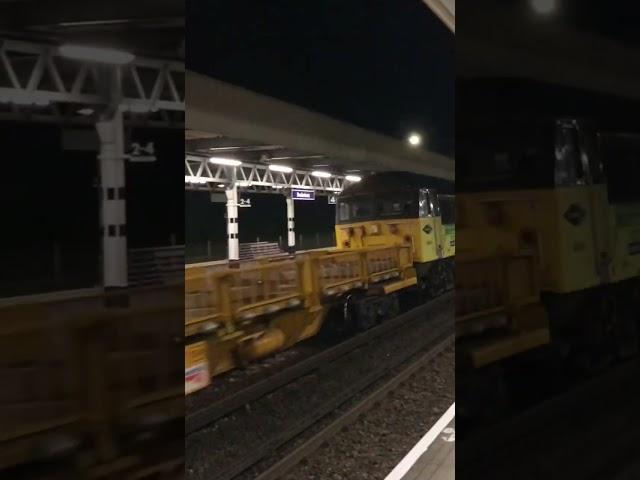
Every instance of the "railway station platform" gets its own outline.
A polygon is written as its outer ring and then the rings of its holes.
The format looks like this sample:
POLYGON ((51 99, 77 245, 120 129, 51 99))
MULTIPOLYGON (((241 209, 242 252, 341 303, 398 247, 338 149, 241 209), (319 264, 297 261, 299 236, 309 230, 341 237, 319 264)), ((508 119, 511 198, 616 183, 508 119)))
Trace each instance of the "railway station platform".
POLYGON ((453 480, 455 476, 455 403, 445 413, 398 464, 384 480, 453 480))

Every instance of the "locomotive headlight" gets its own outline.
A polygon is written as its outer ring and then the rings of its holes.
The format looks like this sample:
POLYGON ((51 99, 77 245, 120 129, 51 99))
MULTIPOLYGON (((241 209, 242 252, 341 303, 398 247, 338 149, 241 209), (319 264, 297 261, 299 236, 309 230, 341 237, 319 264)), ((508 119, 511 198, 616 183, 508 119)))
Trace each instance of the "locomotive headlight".
POLYGON ((370 233, 375 235, 379 233, 379 226, 376 224, 372 224, 370 227, 370 233))

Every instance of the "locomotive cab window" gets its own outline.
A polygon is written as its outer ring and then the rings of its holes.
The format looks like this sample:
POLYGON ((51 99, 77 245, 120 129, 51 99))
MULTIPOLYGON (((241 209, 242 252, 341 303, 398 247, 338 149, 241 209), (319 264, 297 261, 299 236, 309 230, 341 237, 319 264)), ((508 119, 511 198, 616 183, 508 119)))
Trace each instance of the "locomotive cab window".
POLYGON ((640 190, 637 185, 640 177, 640 134, 603 134, 600 139, 608 190, 609 201, 614 204, 631 203, 640 202, 640 190))
POLYGON ((441 214, 442 224, 447 225, 455 224, 455 203, 453 195, 440 195, 439 198, 440 208, 441 214))
POLYGON ((579 138, 577 129, 572 125, 559 122, 557 129, 556 148, 555 155, 556 159, 555 180, 556 186, 564 186, 581 185, 585 184, 585 166, 583 162, 579 144, 579 138))
POLYGON ((348 221, 350 217, 349 212, 349 204, 347 201, 343 200, 339 200, 338 202, 338 206, 337 210, 338 214, 338 223, 348 221))
POLYGON ((407 191, 387 193, 378 196, 376 200, 376 216, 382 218, 414 218, 418 216, 418 199, 417 192, 407 191))
POLYGON ((374 201, 372 195, 358 195, 360 196, 347 197, 339 199, 337 210, 337 223, 343 223, 370 220, 374 215, 374 201))
POLYGON ((419 217, 423 218, 430 217, 435 217, 440 216, 440 207, 437 194, 434 190, 430 189, 420 189, 419 212, 419 217))

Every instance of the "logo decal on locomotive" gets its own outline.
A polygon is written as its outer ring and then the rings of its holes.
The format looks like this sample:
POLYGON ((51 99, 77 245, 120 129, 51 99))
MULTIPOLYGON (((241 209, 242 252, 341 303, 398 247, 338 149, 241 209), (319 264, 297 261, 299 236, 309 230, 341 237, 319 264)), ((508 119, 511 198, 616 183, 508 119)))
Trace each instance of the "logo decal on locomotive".
POLYGON ((571 204, 563 216, 570 223, 575 226, 580 225, 583 221, 586 216, 586 212, 580 205, 576 204, 571 204))

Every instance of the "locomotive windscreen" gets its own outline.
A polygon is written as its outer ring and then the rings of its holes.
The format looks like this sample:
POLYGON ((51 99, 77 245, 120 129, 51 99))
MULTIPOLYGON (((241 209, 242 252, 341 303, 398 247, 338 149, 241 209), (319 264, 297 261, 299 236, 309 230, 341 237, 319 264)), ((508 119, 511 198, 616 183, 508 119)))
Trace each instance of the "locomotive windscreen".
POLYGON ((627 203, 640 201, 640 189, 638 185, 640 178, 640 134, 601 134, 600 139, 600 146, 608 187, 609 199, 611 203, 627 203))

